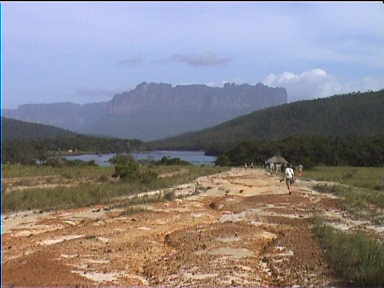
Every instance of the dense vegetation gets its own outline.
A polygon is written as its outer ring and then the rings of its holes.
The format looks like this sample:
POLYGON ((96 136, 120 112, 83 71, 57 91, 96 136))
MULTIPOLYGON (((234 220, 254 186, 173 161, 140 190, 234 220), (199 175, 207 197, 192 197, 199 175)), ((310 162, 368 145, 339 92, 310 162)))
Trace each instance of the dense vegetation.
POLYGON ((172 158, 164 156, 158 161, 153 161, 153 164, 158 165, 180 165, 178 166, 192 165, 190 162, 183 160, 179 158, 172 158))
POLYGON ((3 118, 4 134, 2 140, 2 162, 30 164, 35 162, 35 160, 44 160, 53 155, 62 154, 69 151, 78 152, 111 153, 129 152, 139 148, 143 143, 138 140, 130 140, 111 138, 103 138, 76 134, 69 131, 50 126, 31 123, 10 119, 3 118))
POLYGON ((70 150, 77 152, 104 153, 112 153, 129 152, 133 150, 139 149, 141 145, 141 141, 137 140, 130 140, 107 138, 102 138, 77 135, 73 137, 63 137, 42 139, 26 140, 20 140, 6 141, 2 150, 2 162, 28 164, 33 163, 37 160, 46 160, 50 155, 62 154, 70 150))
POLYGON ((271 141, 263 141, 265 140, 243 142, 218 157, 216 164, 224 166, 233 165, 241 165, 245 163, 253 162, 262 166, 266 160, 276 154, 280 154, 290 162, 294 164, 302 163, 306 169, 318 165, 322 165, 337 166, 341 165, 348 166, 384 166, 384 136, 360 137, 332 137, 310 136, 303 136, 301 137, 289 137, 283 140, 271 141))
POLYGON ((260 165, 264 165, 264 161, 276 154, 280 154, 290 162, 294 164, 303 164, 305 168, 310 168, 316 165, 321 165, 338 166, 342 165, 355 166, 384 166, 384 136, 362 137, 332 137, 310 136, 303 136, 301 137, 289 137, 285 139, 276 141, 251 141, 243 142, 218 157, 216 164, 224 166, 235 165, 241 165, 246 162, 253 162, 260 165))
POLYGON ((148 143, 148 147, 156 149, 204 150, 217 155, 232 148, 243 141, 256 140, 280 140, 292 136, 306 135, 321 136, 371 136, 384 134, 384 90, 374 92, 360 93, 354 93, 313 100, 301 101, 261 110, 231 120, 211 128, 166 139, 148 143))

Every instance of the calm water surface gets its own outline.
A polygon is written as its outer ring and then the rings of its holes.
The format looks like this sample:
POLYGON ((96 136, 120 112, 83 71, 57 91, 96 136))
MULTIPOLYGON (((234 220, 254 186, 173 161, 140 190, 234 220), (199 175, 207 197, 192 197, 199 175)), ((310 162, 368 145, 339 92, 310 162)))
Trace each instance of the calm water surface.
MULTIPOLYGON (((152 151, 136 153, 130 153, 136 160, 152 160, 156 161, 160 160, 164 156, 171 158, 179 158, 183 160, 187 161, 195 165, 199 165, 203 164, 208 165, 213 165, 214 161, 216 160, 216 156, 208 156, 204 155, 204 151, 152 151)), ((65 158, 69 160, 74 160, 76 159, 85 161, 89 161, 94 160, 97 165, 104 166, 108 166, 112 165, 107 161, 116 155, 114 152, 109 154, 99 154, 101 155, 93 154, 88 154, 73 156, 66 156, 65 158)))

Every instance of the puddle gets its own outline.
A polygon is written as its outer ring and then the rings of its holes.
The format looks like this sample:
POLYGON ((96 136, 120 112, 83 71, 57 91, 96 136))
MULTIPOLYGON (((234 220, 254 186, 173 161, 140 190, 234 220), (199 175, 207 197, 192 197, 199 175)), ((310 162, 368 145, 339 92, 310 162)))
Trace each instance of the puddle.
POLYGON ((211 255, 220 255, 220 256, 224 255, 229 256, 235 258, 239 258, 250 257, 254 256, 253 252, 245 248, 233 248, 221 247, 223 248, 219 248, 208 251, 208 254, 211 255))

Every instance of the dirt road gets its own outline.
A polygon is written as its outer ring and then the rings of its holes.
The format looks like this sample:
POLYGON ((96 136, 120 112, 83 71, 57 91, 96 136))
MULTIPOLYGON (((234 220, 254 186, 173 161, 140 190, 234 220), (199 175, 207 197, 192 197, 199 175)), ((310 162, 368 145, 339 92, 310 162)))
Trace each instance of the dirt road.
POLYGON ((194 183, 175 188, 176 194, 201 193, 186 198, 146 205, 147 211, 129 215, 122 209, 111 209, 101 206, 45 213, 32 212, 7 215, 5 222, 5 233, 3 237, 3 285, 28 286, 99 286, 133 286, 218 286, 263 286, 284 287, 298 285, 308 287, 337 286, 337 282, 327 264, 316 240, 310 231, 311 219, 314 215, 322 215, 340 229, 351 229, 364 223, 353 221, 349 215, 341 209, 336 198, 311 191, 311 182, 297 180, 292 195, 288 195, 285 185, 275 176, 270 176, 264 170, 235 168, 227 172, 200 178, 194 183))

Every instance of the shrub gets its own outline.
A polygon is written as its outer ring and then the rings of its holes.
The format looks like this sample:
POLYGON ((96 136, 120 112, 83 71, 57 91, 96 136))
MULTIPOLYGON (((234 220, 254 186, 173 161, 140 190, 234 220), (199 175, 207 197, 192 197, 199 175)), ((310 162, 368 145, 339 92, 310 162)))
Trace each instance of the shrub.
POLYGON ((187 161, 183 160, 182 160, 179 158, 171 158, 164 156, 161 159, 161 160, 155 162, 156 165, 181 165, 185 166, 187 165, 191 165, 191 163, 187 161))
POLYGON ((115 170, 114 177, 120 177, 124 181, 134 182, 138 182, 147 184, 152 182, 158 178, 158 174, 152 171, 144 166, 140 166, 140 164, 131 157, 126 157, 115 160, 118 165, 115 166, 115 170))
POLYGON ((320 242, 321 246, 324 250, 328 260, 337 274, 345 280, 365 287, 372 286, 381 287, 384 283, 384 244, 374 239, 370 238, 362 232, 352 233, 343 232, 318 222, 313 229, 320 242))
POLYGON ((136 180, 138 177, 139 164, 133 162, 126 165, 119 165, 115 166, 115 171, 114 176, 117 176, 125 180, 136 180))
POLYGON ((108 161, 111 163, 117 165, 129 165, 129 163, 134 162, 136 162, 132 155, 126 154, 119 154, 114 157, 113 157, 108 161))
POLYGON ((56 167, 61 168, 59 167, 64 167, 65 163, 65 160, 61 158, 51 158, 47 159, 44 163, 44 165, 52 167, 56 167))
POLYGON ((378 184, 374 186, 374 190, 375 190, 379 191, 384 190, 384 185, 383 185, 378 184))
POLYGON ((103 182, 108 182, 109 181, 109 177, 105 175, 102 175, 98 177, 98 181, 103 182))
POLYGON ((221 154, 223 155, 219 156, 215 162, 215 165, 222 166, 231 166, 231 163, 232 165, 230 158, 225 154, 221 154))
POLYGON ((138 178, 139 182, 146 184, 150 183, 156 180, 158 176, 158 174, 157 173, 152 171, 148 169, 145 169, 141 168, 140 170, 139 168, 138 178))

